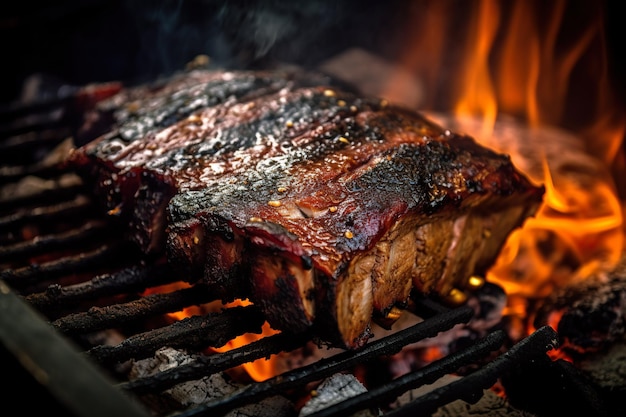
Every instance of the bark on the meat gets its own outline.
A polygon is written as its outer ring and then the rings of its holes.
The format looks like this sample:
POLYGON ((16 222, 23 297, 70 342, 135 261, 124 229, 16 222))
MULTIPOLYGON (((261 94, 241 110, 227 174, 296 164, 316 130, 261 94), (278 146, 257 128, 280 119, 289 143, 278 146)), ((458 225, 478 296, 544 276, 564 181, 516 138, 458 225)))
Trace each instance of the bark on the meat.
MULTIPOLYGON (((537 210, 544 188, 531 184, 511 163, 509 158, 479 146, 472 138, 447 131, 417 113, 327 86, 302 87, 305 77, 247 73, 221 74, 223 85, 251 76, 250 89, 223 94, 218 101, 195 93, 212 94, 212 89, 195 85, 190 100, 201 105, 178 106, 174 117, 159 118, 148 112, 135 118, 132 124, 151 127, 125 136, 121 127, 74 152, 70 161, 96 180, 96 192, 103 196, 108 209, 133 225, 132 237, 147 251, 165 250, 171 263, 180 267, 188 278, 231 288, 234 296, 248 296, 262 308, 273 327, 296 332, 315 325, 324 339, 341 346, 355 348, 367 342, 372 315, 384 316, 395 305, 406 301, 413 286, 426 293, 445 295, 464 284, 470 275, 484 273, 494 260, 509 233, 537 210), (257 87, 268 79, 281 88, 257 87)), ((134 107, 160 110, 140 101, 134 107)))

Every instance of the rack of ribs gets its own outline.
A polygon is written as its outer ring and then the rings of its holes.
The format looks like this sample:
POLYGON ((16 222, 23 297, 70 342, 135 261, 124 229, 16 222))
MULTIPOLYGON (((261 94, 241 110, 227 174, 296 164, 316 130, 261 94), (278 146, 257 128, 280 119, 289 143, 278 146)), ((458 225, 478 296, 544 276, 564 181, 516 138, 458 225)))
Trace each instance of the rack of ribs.
POLYGON ((466 286, 470 276, 484 274, 496 258, 510 233, 538 210, 545 188, 532 183, 514 167, 509 157, 479 145, 473 138, 447 130, 418 113, 332 84, 323 77, 294 71, 225 71, 197 70, 181 75, 157 89, 131 87, 101 105, 90 120, 110 120, 108 131, 72 150, 67 162, 89 182, 107 211, 128 226, 129 237, 147 253, 162 254, 187 280, 218 287, 235 297, 247 297, 261 308, 273 328, 296 333, 312 328, 329 344, 351 349, 362 347, 371 336, 371 321, 387 317, 392 307, 406 305, 412 290, 439 297, 466 286))

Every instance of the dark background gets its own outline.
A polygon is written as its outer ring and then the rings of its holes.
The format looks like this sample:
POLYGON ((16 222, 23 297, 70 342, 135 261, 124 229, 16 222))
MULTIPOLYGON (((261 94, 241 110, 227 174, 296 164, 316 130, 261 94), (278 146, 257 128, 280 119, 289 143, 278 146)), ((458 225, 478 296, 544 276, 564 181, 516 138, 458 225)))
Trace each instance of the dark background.
POLYGON ((310 1, 182 1, 63 0, 54 2, 30 1, 5 3, 0 24, 5 85, 2 98, 4 102, 18 95, 25 77, 35 73, 43 73, 70 84, 80 85, 94 81, 121 80, 139 82, 184 68, 185 64, 199 54, 209 55, 214 63, 223 67, 248 68, 268 65, 270 61, 281 60, 309 67, 349 46, 360 45, 378 49, 377 44, 387 36, 382 29, 393 17, 402 1, 310 1))
MULTIPOLYGON (((44 74, 51 83, 78 85, 94 82, 117 80, 133 83, 140 82, 181 69, 198 54, 210 55, 213 63, 223 67, 250 68, 269 66, 277 62, 286 62, 311 67, 349 47, 358 46, 394 60, 402 50, 405 25, 409 13, 420 19, 427 1, 388 0, 384 1, 326 0, 303 1, 181 0, 140 1, 136 0, 85 0, 3 2, 0 20, 3 82, 0 103, 18 99, 25 79, 32 74, 44 74)), ((609 61, 614 87, 620 97, 625 97, 625 62, 621 39, 625 31, 624 17, 618 1, 569 0, 568 8, 579 10, 572 19, 581 19, 588 7, 604 4, 609 61)), ((472 1, 451 0, 452 9, 459 9, 459 23, 465 18, 461 9, 472 1)))

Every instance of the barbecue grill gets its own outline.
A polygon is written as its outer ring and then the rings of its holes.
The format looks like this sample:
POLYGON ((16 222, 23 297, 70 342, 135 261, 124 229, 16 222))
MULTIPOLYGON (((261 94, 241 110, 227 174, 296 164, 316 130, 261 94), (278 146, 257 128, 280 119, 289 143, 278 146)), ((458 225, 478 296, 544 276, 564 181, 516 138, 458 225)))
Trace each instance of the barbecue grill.
MULTIPOLYGON (((79 179, 63 168, 62 160, 54 160, 55 149, 66 146, 67 132, 72 132, 72 117, 63 117, 73 110, 71 96, 53 103, 5 109, 2 116, 5 126, 2 141, 2 182, 4 190, 14 190, 2 197, 0 222, 2 249, 0 336, 5 347, 3 358, 15 372, 28 375, 34 382, 15 390, 43 391, 53 403, 76 415, 168 415, 174 410, 154 408, 162 392, 184 382, 197 380, 259 358, 300 348, 313 339, 311 334, 278 334, 227 352, 208 355, 201 354, 208 347, 220 345, 245 332, 258 333, 264 320, 256 306, 228 308, 219 313, 193 316, 173 323, 164 322, 163 315, 219 299, 224 295, 199 285, 170 292, 143 295, 147 289, 180 280, 162 259, 145 256, 125 240, 123 230, 97 208, 79 179), (121 364, 148 358, 164 346, 200 354, 194 362, 130 381, 119 368, 121 364), (112 329, 124 335, 124 339, 113 344, 102 336, 112 329), (15 164, 15 154, 24 159, 15 164), (28 120, 45 120, 35 125, 28 120), (46 120, 51 114, 60 119, 46 120)), ((485 337, 422 368, 315 413, 320 416, 343 415, 369 408, 384 408, 403 393, 451 374, 466 373, 461 379, 422 396, 387 414, 430 413, 455 400, 476 401, 501 378, 511 377, 530 364, 547 361, 546 352, 558 346, 557 336, 551 328, 543 327, 516 345, 506 346, 506 335, 501 329, 489 333, 485 337)), ((250 382, 233 394, 184 410, 175 410, 181 416, 219 415, 278 394, 287 396, 336 373, 350 372, 355 365, 395 354, 405 347, 471 321, 477 312, 469 306, 450 308, 415 293, 412 310, 424 320, 413 326, 373 341, 361 350, 342 352, 260 382, 250 382)))
MULTIPOLYGON (((72 75, 85 86, 70 86, 52 81, 54 94, 45 93, 25 100, 14 100, 0 109, 0 357, 9 401, 26 396, 31 400, 17 404, 23 412, 38 414, 41 407, 74 416, 215 416, 278 396, 301 402, 317 383, 338 373, 352 375, 358 365, 375 363, 413 345, 475 320, 482 312, 465 305, 451 307, 416 293, 411 296, 410 312, 421 319, 416 325, 373 340, 360 350, 341 352, 259 382, 244 380, 235 392, 187 408, 172 405, 168 390, 234 369, 243 363, 303 348, 316 340, 312 334, 278 334, 223 353, 207 353, 207 348, 218 347, 244 333, 258 333, 265 319, 255 306, 225 308, 222 312, 193 316, 172 323, 165 315, 221 299, 225 295, 199 285, 167 292, 150 292, 154 288, 177 282, 181 279, 162 258, 146 256, 124 239, 124 229, 99 208, 78 176, 63 166, 62 157, 74 138, 83 111, 95 96, 84 77, 72 75), (138 378, 129 377, 129 364, 151 359, 165 347, 193 356, 194 361, 138 378)), ((458 343, 448 354, 398 378, 373 385, 365 392, 315 412, 316 416, 343 416, 362 410, 381 410, 384 416, 427 415, 458 400, 476 404, 487 391, 506 385, 506 394, 516 407, 543 416, 578 412, 607 417, 616 403, 566 361, 550 359, 545 353, 559 346, 558 335, 549 327, 542 327, 518 343, 511 344, 504 329, 491 329, 476 339, 458 343), (401 395, 429 385, 446 376, 460 376, 451 383, 435 388, 395 409, 388 406, 401 395)), ((94 86, 104 97, 120 87, 116 82, 94 86)), ((85 17, 70 6, 58 15, 85 17)), ((27 81, 40 86, 50 81, 36 76, 27 81)), ((338 43, 328 54, 346 45, 338 43)), ((38 14, 38 23, 45 24, 45 18, 38 14)), ((138 74, 123 74, 136 79, 138 74)))

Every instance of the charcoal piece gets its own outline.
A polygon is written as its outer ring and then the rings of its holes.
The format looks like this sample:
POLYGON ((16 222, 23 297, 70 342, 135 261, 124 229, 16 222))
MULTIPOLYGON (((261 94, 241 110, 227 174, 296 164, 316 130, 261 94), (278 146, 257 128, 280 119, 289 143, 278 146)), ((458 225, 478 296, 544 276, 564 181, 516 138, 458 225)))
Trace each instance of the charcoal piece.
POLYGON ((623 340, 626 333, 626 257, 612 270, 607 272, 600 272, 588 277, 583 281, 577 281, 560 290, 555 292, 543 300, 536 316, 535 325, 541 326, 556 317, 560 318, 558 322, 557 329, 563 348, 575 357, 584 356, 585 352, 592 352, 602 350, 614 343, 623 340))

